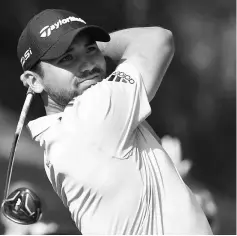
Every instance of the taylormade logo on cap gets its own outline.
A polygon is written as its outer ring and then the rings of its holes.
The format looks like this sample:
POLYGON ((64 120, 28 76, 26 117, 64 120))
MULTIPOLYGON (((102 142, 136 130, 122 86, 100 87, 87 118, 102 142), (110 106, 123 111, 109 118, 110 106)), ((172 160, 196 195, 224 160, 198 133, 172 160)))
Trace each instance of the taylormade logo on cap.
POLYGON ((61 25, 66 24, 70 22, 76 21, 81 22, 85 24, 86 24, 86 22, 80 18, 75 17, 73 16, 69 16, 69 17, 62 19, 60 19, 55 23, 51 25, 48 25, 42 28, 40 32, 40 37, 46 37, 50 36, 52 31, 55 30, 57 30, 61 25))

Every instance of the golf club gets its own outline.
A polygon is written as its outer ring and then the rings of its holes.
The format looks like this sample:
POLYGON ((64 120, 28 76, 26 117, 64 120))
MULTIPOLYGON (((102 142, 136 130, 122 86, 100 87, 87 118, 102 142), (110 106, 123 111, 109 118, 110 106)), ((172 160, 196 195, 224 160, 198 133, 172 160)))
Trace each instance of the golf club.
POLYGON ((14 222, 20 224, 32 224, 38 221, 42 213, 41 207, 41 203, 39 197, 31 190, 27 188, 19 188, 15 190, 9 195, 8 194, 10 185, 15 153, 18 142, 25 120, 27 114, 34 94, 34 92, 29 86, 26 97, 19 119, 14 137, 10 154, 6 180, 4 192, 4 197, 2 202, 1 209, 2 213, 9 219, 14 222))

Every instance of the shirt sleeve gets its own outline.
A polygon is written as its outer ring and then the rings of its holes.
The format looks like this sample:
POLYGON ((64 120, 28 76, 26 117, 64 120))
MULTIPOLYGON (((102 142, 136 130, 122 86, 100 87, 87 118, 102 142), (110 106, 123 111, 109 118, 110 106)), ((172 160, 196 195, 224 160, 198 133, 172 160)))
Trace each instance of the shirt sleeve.
POLYGON ((134 130, 140 123, 146 119, 151 112, 151 108, 148 99, 146 91, 140 74, 134 66, 125 62, 120 64, 112 74, 103 81, 92 87, 85 92, 75 100, 77 111, 76 112, 80 122, 81 129, 86 129, 85 131, 86 137, 101 148, 101 147, 111 155, 118 156, 124 156, 128 150, 132 141, 131 136, 134 130))

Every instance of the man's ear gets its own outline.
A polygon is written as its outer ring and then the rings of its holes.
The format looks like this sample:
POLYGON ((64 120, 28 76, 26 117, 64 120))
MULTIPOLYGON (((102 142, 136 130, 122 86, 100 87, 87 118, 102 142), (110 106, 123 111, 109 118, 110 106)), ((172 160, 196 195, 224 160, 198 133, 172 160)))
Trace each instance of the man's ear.
POLYGON ((28 70, 27 71, 23 71, 25 72, 20 76, 21 81, 23 82, 24 86, 28 87, 28 86, 36 93, 41 93, 44 89, 42 84, 42 80, 40 76, 36 73, 28 70))

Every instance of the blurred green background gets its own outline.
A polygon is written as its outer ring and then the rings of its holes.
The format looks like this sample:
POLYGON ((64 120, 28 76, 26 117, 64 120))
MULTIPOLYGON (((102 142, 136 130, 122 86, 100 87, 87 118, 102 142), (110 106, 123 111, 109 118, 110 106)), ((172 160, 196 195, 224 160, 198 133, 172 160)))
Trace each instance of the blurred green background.
MULTIPOLYGON (((10 150, 17 122, 25 97, 26 89, 22 85, 19 79, 22 72, 16 53, 17 42, 21 32, 26 24, 33 15, 46 8, 61 8, 75 12, 88 23, 100 25, 110 32, 129 27, 160 26, 168 29, 173 32, 176 48, 175 56, 152 103, 152 115, 147 119, 159 136, 170 135, 176 137, 180 140, 182 148, 182 158, 192 160, 193 165, 187 178, 187 183, 191 186, 197 186, 202 189, 207 189, 211 192, 218 210, 215 219, 218 225, 215 234, 236 234, 236 2, 232 0, 102 0, 83 0, 71 1, 53 0, 49 1, 31 0, 10 0, 1 2, 0 13, 0 45, 1 49, 0 62, 1 71, 0 98, 0 181, 1 188, 0 197, 2 199, 10 150)), ((58 224, 57 234, 79 234, 71 220, 69 214, 51 188, 43 168, 43 152, 38 148, 24 128, 17 150, 15 165, 13 172, 12 183, 25 184, 31 184, 42 200, 44 213, 42 220, 46 222, 54 222, 58 224)), ((41 99, 36 96, 31 106, 27 121, 34 119, 45 114, 41 99)), ((6 222, 1 217, 0 232, 4 234, 6 227, 6 222)))

